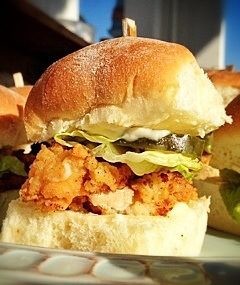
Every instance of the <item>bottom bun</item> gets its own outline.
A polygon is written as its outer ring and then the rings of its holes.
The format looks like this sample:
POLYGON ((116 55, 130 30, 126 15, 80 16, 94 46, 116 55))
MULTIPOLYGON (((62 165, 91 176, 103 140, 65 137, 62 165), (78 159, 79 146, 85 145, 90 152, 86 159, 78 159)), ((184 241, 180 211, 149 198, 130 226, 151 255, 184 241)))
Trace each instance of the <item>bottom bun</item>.
POLYGON ((203 242, 207 225, 207 215, 210 201, 205 197, 196 201, 190 202, 188 206, 186 203, 178 203, 165 217, 155 216, 141 216, 114 214, 115 215, 105 215, 87 214, 70 211, 61 211, 50 213, 44 213, 37 209, 35 205, 17 200, 12 201, 9 206, 6 219, 3 224, 1 241, 6 242, 11 242, 21 244, 54 248, 77 249, 82 251, 152 255, 185 256, 195 256, 199 255, 203 242))
POLYGON ((240 224, 235 221, 229 214, 221 195, 220 188, 223 182, 221 181, 220 177, 213 177, 205 180, 197 180, 193 182, 195 186, 198 190, 200 196, 211 196, 211 200, 210 211, 208 221, 208 225, 213 228, 226 232, 233 234, 240 235, 240 224))

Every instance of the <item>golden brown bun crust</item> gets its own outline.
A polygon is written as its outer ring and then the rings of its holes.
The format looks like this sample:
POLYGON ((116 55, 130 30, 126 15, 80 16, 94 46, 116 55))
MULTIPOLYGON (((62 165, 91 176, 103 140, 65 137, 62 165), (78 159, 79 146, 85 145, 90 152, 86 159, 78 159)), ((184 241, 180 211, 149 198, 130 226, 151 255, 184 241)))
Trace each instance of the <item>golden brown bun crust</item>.
POLYGON ((207 197, 211 196, 210 211, 208 218, 208 225, 213 228, 226 232, 233 234, 240 235, 240 224, 235 221, 229 214, 222 198, 220 191, 220 187, 222 183, 219 177, 209 178, 205 180, 201 180, 193 181, 198 190, 200 196, 207 196, 207 197))
MULTIPOLYGON (((152 85, 159 84, 160 91, 164 86, 164 81, 174 84, 175 75, 183 62, 194 62, 195 60, 192 54, 185 48, 179 45, 162 43, 155 40, 143 40, 131 38, 131 40, 123 38, 103 42, 88 47, 69 55, 51 66, 43 75, 34 87, 30 95, 26 108, 26 118, 33 112, 46 121, 49 121, 55 118, 76 119, 80 118, 91 111, 92 109, 102 105, 121 105, 125 99, 127 82, 136 74, 138 67, 147 64, 146 68, 139 77, 134 78, 136 87, 142 90, 141 96, 150 97, 149 87, 151 89, 152 85), (159 74, 160 78, 155 78, 154 73, 159 74)), ((139 92, 136 96, 140 96, 139 92)))
POLYGON ((25 85, 21 87, 11 87, 11 91, 12 90, 20 94, 25 97, 29 97, 28 96, 33 86, 31 85, 25 85))
POLYGON ((217 130, 214 132, 216 139, 218 136, 220 140, 222 136, 227 136, 231 135, 236 134, 236 132, 240 131, 240 95, 239 95, 226 107, 226 111, 228 115, 231 115, 233 120, 232 124, 226 124, 222 126, 217 130))
POLYGON ((103 123, 112 124, 127 128, 134 126, 143 126, 154 129, 167 129, 173 132, 183 133, 204 134, 224 123, 226 119, 225 111, 222 105, 222 100, 207 77, 199 67, 194 57, 189 50, 178 44, 162 42, 158 40, 134 37, 124 37, 105 41, 89 46, 65 57, 49 67, 35 85, 30 93, 26 106, 25 121, 28 135, 31 140, 42 140, 50 138, 53 134, 49 133, 48 129, 54 120, 69 120, 80 121, 85 115, 89 115, 89 120, 94 124, 103 123))
POLYGON ((7 146, 16 146, 26 142, 26 136, 23 124, 23 110, 26 100, 27 99, 10 89, 0 85, 0 102, 1 100, 0 109, 0 147, 7 146))
POLYGON ((224 125, 214 132, 213 139, 213 154, 211 162, 211 165, 215 167, 220 169, 227 168, 240 172, 240 149, 239 145, 240 135, 240 94, 227 106, 226 110, 227 114, 232 116, 233 121, 232 124, 226 124, 224 125))
POLYGON ((224 106, 227 106, 234 98, 240 94, 240 72, 236 72, 231 70, 210 70, 208 71, 208 75, 211 80, 222 97, 224 102, 224 106))
POLYGON ((209 77, 214 84, 214 85, 225 86, 229 86, 234 87, 240 89, 240 72, 236 72, 229 70, 218 70, 216 71, 209 71, 208 73, 209 77))

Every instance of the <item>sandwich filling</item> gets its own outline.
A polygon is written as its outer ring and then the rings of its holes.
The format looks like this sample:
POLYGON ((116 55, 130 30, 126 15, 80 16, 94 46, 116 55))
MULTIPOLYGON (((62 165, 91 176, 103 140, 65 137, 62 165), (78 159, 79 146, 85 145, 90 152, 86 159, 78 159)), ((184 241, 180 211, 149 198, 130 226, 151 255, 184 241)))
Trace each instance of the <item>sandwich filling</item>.
POLYGON ((199 138, 186 135, 169 134, 169 132, 161 133, 165 135, 154 139, 137 137, 133 141, 125 136, 119 138, 111 139, 101 135, 93 135, 81 130, 56 134, 54 143, 49 147, 43 145, 30 169, 28 178, 22 187, 20 193, 22 201, 34 201, 44 211, 69 210, 84 212, 89 212, 97 214, 110 214, 114 213, 140 215, 166 215, 174 206, 178 202, 187 202, 198 199, 196 188, 192 184, 191 180, 193 173, 201 168, 200 158, 205 145, 205 140, 199 138))
POLYGON ((98 214, 108 214, 112 213, 133 214, 164 215, 179 201, 186 202, 197 199, 197 194, 196 190, 189 181, 176 171, 171 172, 166 169, 144 175, 140 177, 134 174, 127 164, 120 163, 114 164, 96 158, 90 149, 80 144, 76 144, 73 148, 68 149, 58 144, 49 148, 43 146, 32 166, 29 173, 29 177, 21 189, 21 196, 24 201, 34 201, 44 210, 49 211, 70 209, 76 211, 90 212, 98 214))

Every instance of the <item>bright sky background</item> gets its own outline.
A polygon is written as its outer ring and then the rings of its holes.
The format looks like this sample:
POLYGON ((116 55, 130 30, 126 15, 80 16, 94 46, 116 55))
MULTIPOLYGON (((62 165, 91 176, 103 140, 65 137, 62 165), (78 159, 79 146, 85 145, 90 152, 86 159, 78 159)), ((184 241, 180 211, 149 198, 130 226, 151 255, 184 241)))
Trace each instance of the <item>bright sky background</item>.
POLYGON ((115 7, 116 0, 80 0, 80 12, 87 22, 94 26, 95 26, 96 32, 96 38, 95 36, 96 41, 98 41, 102 38, 108 38, 112 36, 108 33, 108 31, 111 27, 112 23, 112 12, 114 5, 115 7))
POLYGON ((226 56, 225 61, 226 65, 233 64, 237 70, 240 70, 240 1, 238 0, 225 0, 224 14, 226 23, 226 56))
MULTIPOLYGON (((225 63, 227 65, 233 64, 237 70, 240 70, 240 0, 224 0, 224 14, 226 26, 226 30, 225 63)), ((102 38, 111 37, 108 32, 111 26, 112 22, 111 18, 112 16, 112 10, 117 0, 80 0, 80 8, 81 14, 86 20, 89 23, 96 27, 96 41, 98 41, 102 38)))

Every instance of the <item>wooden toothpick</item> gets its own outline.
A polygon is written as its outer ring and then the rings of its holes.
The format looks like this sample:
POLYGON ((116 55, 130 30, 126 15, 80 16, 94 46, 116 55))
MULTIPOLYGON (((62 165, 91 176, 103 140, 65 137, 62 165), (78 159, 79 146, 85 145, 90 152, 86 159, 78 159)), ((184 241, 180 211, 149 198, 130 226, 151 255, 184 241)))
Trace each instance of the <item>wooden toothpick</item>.
POLYGON ((16 87, 22 87, 24 86, 24 82, 23 77, 21 72, 18 72, 13 74, 13 78, 15 86, 16 87))
POLYGON ((125 18, 122 20, 122 24, 123 36, 137 36, 137 28, 134 20, 133 20, 129 18, 125 18))

